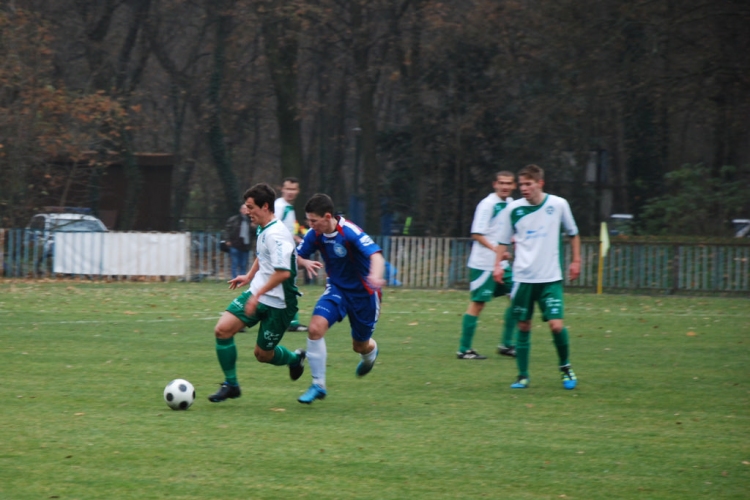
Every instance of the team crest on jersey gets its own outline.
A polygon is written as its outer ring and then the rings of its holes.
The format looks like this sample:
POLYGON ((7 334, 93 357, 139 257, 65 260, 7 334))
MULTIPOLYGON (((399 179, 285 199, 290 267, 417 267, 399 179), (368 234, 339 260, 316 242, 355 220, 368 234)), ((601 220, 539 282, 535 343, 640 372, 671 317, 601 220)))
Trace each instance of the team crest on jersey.
POLYGON ((516 216, 520 217, 524 215, 524 213, 523 209, 520 208, 516 210, 516 216))
POLYGON ((347 252, 346 248, 343 245, 336 243, 333 248, 334 252, 338 257, 342 257, 346 256, 347 252))
POLYGON ((552 206, 548 206, 545 210, 547 214, 552 214, 554 211, 554 207, 552 206))

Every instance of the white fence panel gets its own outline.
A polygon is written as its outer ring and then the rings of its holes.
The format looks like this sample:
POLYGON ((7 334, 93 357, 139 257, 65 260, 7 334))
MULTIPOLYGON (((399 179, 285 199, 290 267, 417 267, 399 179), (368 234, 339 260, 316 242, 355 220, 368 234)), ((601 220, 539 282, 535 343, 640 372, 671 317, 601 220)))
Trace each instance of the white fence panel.
POLYGON ((55 234, 53 269, 54 273, 116 276, 120 275, 133 276, 188 276, 189 272, 190 233, 144 233, 122 232, 94 233, 71 233, 59 232, 55 234))

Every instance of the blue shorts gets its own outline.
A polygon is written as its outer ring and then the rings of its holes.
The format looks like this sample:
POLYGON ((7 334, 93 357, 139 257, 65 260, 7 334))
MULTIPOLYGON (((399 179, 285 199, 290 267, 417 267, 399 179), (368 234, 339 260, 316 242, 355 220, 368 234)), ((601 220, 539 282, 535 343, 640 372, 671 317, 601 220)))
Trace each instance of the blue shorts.
POLYGON ((334 285, 327 284, 324 292, 319 299, 312 314, 324 317, 328 321, 329 327, 342 320, 348 315, 351 328, 351 335, 354 340, 363 342, 369 340, 373 334, 379 317, 381 292, 379 291, 371 295, 366 293, 356 294, 345 292, 334 285))

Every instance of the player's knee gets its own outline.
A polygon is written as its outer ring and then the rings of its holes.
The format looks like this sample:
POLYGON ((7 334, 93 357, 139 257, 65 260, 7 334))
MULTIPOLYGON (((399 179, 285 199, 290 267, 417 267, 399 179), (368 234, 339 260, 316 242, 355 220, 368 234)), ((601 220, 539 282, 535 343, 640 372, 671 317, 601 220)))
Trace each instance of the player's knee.
POLYGON ((219 324, 216 325, 214 330, 214 334, 217 339, 227 339, 231 337, 232 337, 233 333, 231 332, 219 323, 219 324))
POLYGON ((274 356, 274 350, 268 351, 263 350, 256 347, 254 354, 257 360, 262 363, 268 363, 272 360, 274 356))
POLYGON ((353 351, 362 354, 367 354, 371 352, 374 347, 369 340, 365 342, 353 341, 352 347, 353 351))
POLYGON ((559 320, 550 320, 549 324, 551 332, 554 334, 560 334, 562 331, 564 327, 563 326, 563 322, 559 320))
POLYGON ((317 316, 313 316, 308 327, 308 338, 312 340, 318 340, 323 338, 328 328, 328 324, 326 320, 321 317, 317 316))
POLYGON ((322 328, 321 326, 313 324, 308 325, 308 338, 311 340, 318 340, 324 337, 327 328, 322 328))
POLYGON ((472 301, 469 306, 467 310, 467 313, 473 316, 479 316, 479 315, 482 311, 486 303, 482 302, 478 302, 472 301))

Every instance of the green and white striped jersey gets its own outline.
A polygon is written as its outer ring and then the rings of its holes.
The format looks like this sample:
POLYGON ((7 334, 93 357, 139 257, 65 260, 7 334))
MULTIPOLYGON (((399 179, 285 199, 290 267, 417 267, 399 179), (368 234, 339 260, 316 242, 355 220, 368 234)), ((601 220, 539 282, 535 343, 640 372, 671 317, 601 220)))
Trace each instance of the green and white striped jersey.
POLYGON ((259 267, 249 286, 250 291, 254 296, 267 283, 271 275, 277 270, 287 270, 291 272, 291 276, 279 285, 259 297, 259 302, 273 308, 282 309, 287 308, 287 300, 296 300, 296 281, 297 269, 295 243, 290 232, 275 218, 264 227, 259 227, 257 238, 257 256, 259 267))
POLYGON ((502 219, 500 229, 499 242, 508 246, 513 238, 515 242, 515 256, 513 264, 513 278, 515 282, 530 283, 546 283, 563 280, 563 274, 561 266, 562 244, 561 231, 570 236, 578 235, 578 229, 567 201, 563 198, 554 195, 546 194, 542 204, 532 205, 525 199, 519 199, 510 204, 501 214, 502 219))
MULTIPOLYGON (((479 202, 476 208, 471 228, 471 234, 480 234, 486 237, 490 241, 494 243, 499 243, 500 225, 500 215, 503 210, 509 203, 513 201, 513 197, 508 197, 504 200, 500 198, 497 194, 493 192, 479 202)), ((479 270, 490 271, 494 269, 496 253, 474 240, 467 265, 470 268, 479 270)))
POLYGON ((274 214, 277 220, 278 218, 293 236, 295 234, 296 214, 293 206, 282 197, 280 197, 275 200, 274 207, 274 214))

